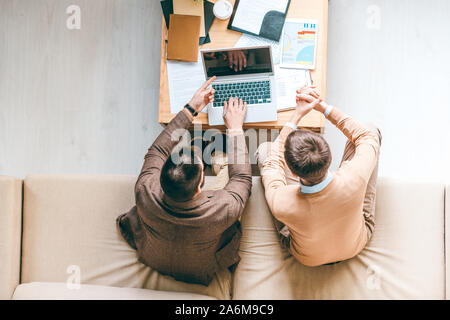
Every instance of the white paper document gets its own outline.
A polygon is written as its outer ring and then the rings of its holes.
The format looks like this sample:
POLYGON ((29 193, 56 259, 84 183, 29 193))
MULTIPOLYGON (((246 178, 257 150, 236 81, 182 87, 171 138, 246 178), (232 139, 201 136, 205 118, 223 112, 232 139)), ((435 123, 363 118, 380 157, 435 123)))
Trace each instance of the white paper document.
POLYGON ((288 4, 288 0, 240 0, 233 21, 232 26, 255 34, 260 34, 261 27, 265 16, 269 11, 274 11, 285 12, 288 4))
POLYGON ((276 89, 277 101, 277 110, 279 111, 291 109, 295 108, 296 104, 296 91, 300 88, 305 85, 312 85, 311 76, 309 70, 291 69, 284 69, 279 67, 281 66, 276 66, 275 69, 276 89))
POLYGON ((175 114, 182 110, 186 104, 190 101, 194 94, 205 82, 205 76, 201 59, 195 63, 175 61, 167 61, 167 67, 170 98, 171 113, 175 114))
POLYGON ((234 48, 252 47, 263 46, 271 46, 272 48, 273 63, 275 64, 279 64, 280 62, 280 43, 272 40, 265 39, 260 37, 247 34, 244 33, 240 38, 236 44, 234 48))

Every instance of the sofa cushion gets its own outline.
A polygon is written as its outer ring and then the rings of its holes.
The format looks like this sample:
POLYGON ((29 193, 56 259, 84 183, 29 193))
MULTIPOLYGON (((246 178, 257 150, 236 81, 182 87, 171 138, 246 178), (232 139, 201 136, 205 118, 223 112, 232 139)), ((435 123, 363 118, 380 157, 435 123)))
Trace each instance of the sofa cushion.
POLYGON ((208 287, 175 281, 172 277, 163 276, 139 262, 136 253, 123 239, 117 230, 115 221, 116 217, 130 209, 134 204, 134 185, 137 177, 131 176, 53 176, 35 175, 26 178, 24 186, 24 215, 23 238, 22 283, 39 282, 78 282, 77 278, 84 284, 152 289, 157 290, 195 293, 223 299, 230 299, 231 275, 228 270, 220 271, 208 287))
POLYGON ((20 284, 15 291, 13 297, 14 300, 209 300, 213 299, 212 297, 189 293, 173 292, 131 288, 122 288, 93 285, 81 285, 77 288, 70 287, 65 283, 35 283, 20 284))
POLYGON ((234 276, 233 299, 443 299, 445 290, 444 241, 444 186, 437 183, 404 182, 395 180, 379 179, 377 191, 376 228, 372 239, 366 248, 355 258, 331 266, 307 267, 299 263, 285 250, 281 249, 279 239, 275 230, 271 214, 264 201, 263 188, 260 182, 254 182, 252 197, 242 221, 243 233, 240 250, 241 261, 234 276))
POLYGON ((10 299, 15 289, 19 282, 20 274, 20 254, 21 232, 22 195, 22 180, 10 177, 0 176, 0 299, 10 299))

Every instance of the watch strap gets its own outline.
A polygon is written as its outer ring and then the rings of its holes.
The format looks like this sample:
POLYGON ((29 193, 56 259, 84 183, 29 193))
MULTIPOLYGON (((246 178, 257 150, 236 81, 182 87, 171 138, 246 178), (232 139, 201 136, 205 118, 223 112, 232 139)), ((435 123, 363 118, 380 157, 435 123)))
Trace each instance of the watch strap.
POLYGON ((194 108, 193 108, 188 104, 186 104, 185 107, 188 111, 190 111, 193 116, 195 117, 198 115, 198 111, 197 113, 194 108))

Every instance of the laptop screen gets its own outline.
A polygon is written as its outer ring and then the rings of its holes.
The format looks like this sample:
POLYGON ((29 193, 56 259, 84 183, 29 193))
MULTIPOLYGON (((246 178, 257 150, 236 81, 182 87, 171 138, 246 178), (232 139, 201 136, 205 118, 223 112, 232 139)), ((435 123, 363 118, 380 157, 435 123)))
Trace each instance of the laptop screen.
POLYGON ((214 76, 220 77, 225 76, 258 74, 269 73, 273 73, 272 59, 270 49, 270 47, 263 47, 261 48, 248 48, 230 49, 222 51, 202 51, 202 55, 206 74, 208 79, 214 76))

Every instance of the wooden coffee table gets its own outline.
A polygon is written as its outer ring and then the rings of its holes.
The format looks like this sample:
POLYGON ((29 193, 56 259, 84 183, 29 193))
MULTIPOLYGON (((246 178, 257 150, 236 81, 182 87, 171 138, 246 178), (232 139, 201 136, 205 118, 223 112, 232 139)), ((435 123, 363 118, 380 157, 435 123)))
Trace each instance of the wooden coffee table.
MULTIPOLYGON (((316 69, 312 71, 313 82, 321 93, 321 97, 325 99, 326 95, 326 68, 327 46, 328 3, 328 0, 291 0, 290 6, 287 17, 291 18, 314 19, 318 21, 319 25, 316 64, 316 69)), ((166 59, 167 35, 167 30, 165 22, 163 17, 162 33, 161 54, 160 89, 159 112, 159 123, 166 124, 170 122, 175 115, 171 113, 166 59)), ((203 49, 208 49, 229 48, 234 46, 242 34, 238 32, 227 30, 228 20, 223 21, 216 18, 211 28, 210 33, 211 42, 200 47, 203 49)), ((245 124, 245 128, 266 129, 280 129, 289 119, 293 110, 278 112, 278 121, 259 123, 245 124)), ((325 121, 322 114, 313 110, 313 111, 302 119, 300 126, 306 128, 319 132, 323 131, 325 121)), ((209 128, 207 114, 201 113, 194 122, 202 125, 205 130, 209 128)), ((222 127, 214 127, 220 129, 225 129, 222 127)), ((234 4, 234 0, 229 1, 234 4)), ((211 0, 212 3, 217 0, 211 0)))

